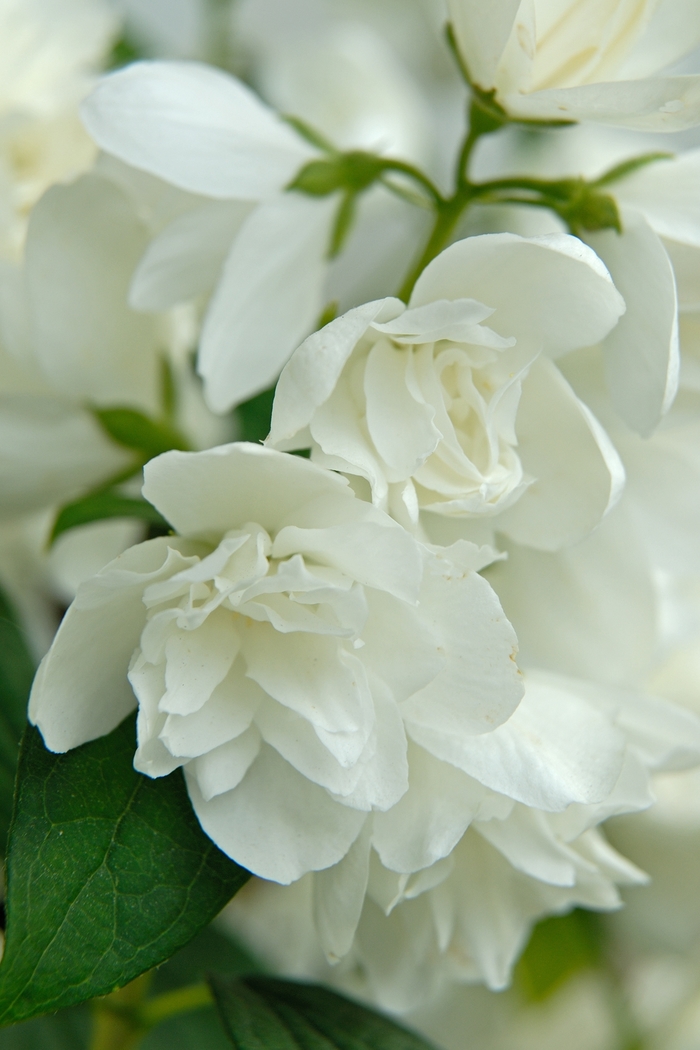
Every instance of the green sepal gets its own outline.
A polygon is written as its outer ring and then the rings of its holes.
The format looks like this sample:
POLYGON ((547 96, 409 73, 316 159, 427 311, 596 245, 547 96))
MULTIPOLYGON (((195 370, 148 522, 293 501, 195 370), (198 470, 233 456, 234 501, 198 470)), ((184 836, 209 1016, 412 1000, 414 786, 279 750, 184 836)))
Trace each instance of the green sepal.
POLYGON ((186 439, 175 427, 163 421, 153 419, 138 411, 128 408, 93 409, 94 416, 111 439, 121 446, 138 451, 147 460, 172 449, 189 450, 190 446, 186 439))
POLYGON ((361 193, 381 178, 385 171, 392 168, 391 162, 367 152, 361 151, 353 151, 346 153, 339 153, 324 159, 313 160, 304 166, 287 188, 313 196, 326 196, 339 191, 349 191, 354 194, 361 193))
POLYGON ((582 180, 570 180, 571 189, 569 199, 553 205, 554 209, 568 225, 572 232, 576 234, 587 231, 591 232, 610 228, 622 233, 622 224, 618 207, 613 197, 598 190, 582 180))
POLYGON ((431 1045, 422 1038, 383 1016, 322 987, 259 976, 249 976, 232 980, 210 974, 209 981, 225 1031, 236 1050, 355 1050, 432 1050, 431 1045))
POLYGON ((675 158, 674 154, 666 152, 652 152, 635 157, 614 166, 591 184, 595 187, 606 186, 621 180, 631 175, 650 164, 665 160, 671 160, 675 158))
POLYGON ((96 521, 114 518, 133 518, 141 520, 165 534, 170 531, 170 525, 162 515, 148 502, 139 498, 128 497, 113 491, 100 491, 86 496, 62 507, 57 514, 50 537, 50 543, 54 542, 62 533, 76 527, 96 521))
POLYGON ((134 718, 129 716, 113 733, 61 755, 47 751, 36 728, 27 728, 20 752, 14 813, 10 830, 7 869, 7 935, 0 973, 0 1025, 6 1025, 110 993, 170 957, 209 922, 246 881, 250 874, 226 857, 202 831, 192 809, 180 771, 156 781, 134 771, 134 718))

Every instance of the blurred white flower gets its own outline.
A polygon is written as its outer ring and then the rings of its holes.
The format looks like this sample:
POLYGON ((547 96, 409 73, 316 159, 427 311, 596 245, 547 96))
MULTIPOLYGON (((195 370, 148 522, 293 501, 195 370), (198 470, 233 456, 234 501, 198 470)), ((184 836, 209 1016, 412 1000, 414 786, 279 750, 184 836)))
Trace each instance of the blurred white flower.
POLYGON ((284 449, 312 446, 312 457, 324 465, 364 477, 370 483, 373 500, 410 528, 421 522, 429 534, 442 538, 438 516, 478 525, 479 535, 491 541, 493 528, 539 549, 552 550, 578 541, 596 526, 618 497, 625 476, 612 445, 586 405, 575 396, 551 359, 606 337, 624 311, 624 303, 599 259, 578 240, 563 236, 528 240, 509 234, 469 238, 450 246, 428 266, 417 282, 408 309, 392 298, 352 310, 312 336, 297 350, 281 375, 276 394, 269 443, 284 449))
MULTIPOLYGON (((144 492, 181 534, 133 547, 81 587, 37 676, 29 709, 49 748, 64 751, 112 730, 139 700, 137 769, 158 777, 184 765, 193 806, 205 830, 223 850, 251 871, 284 884, 343 861, 328 884, 329 951, 347 950, 364 899, 371 812, 385 813, 410 791, 406 732, 430 737, 419 750, 430 767, 432 753, 464 740, 462 764, 488 780, 489 759, 478 762, 479 742, 509 718, 523 693, 514 659, 515 637, 491 590, 477 571, 493 553, 463 542, 446 551, 426 549, 377 508, 356 498, 342 477, 295 457, 244 443, 193 454, 170 452, 147 465, 144 492), (332 906, 339 882, 348 886, 342 907, 332 906)), ((447 827, 434 830, 427 810, 418 824, 429 841, 418 853, 447 854, 479 807, 485 789, 472 778, 454 770, 462 800, 446 815, 447 827)), ((382 837, 387 849, 411 849, 388 813, 382 837)), ((616 779, 616 742, 601 763, 602 780, 616 779)), ((439 778, 427 807, 441 807, 439 778)), ((531 774, 547 783, 533 755, 531 774)))
POLYGON ((700 11, 695 3, 682 0, 612 0, 606 4, 591 0, 497 0, 485 6, 480 0, 448 0, 448 6, 458 45, 474 83, 485 92, 494 91, 496 100, 515 118, 546 121, 588 121, 649 131, 676 131, 700 123, 700 75, 659 75, 700 43, 700 11))
POLYGON ((117 474, 133 461, 133 455, 109 439, 87 407, 126 407, 158 417, 161 413, 162 357, 169 358, 176 386, 178 419, 195 445, 221 441, 221 424, 204 409, 187 357, 191 350, 186 316, 145 316, 130 309, 127 300, 129 281, 148 240, 149 231, 137 199, 106 175, 91 172, 69 185, 52 187, 32 210, 23 263, 0 270, 0 483, 3 494, 0 518, 12 517, 75 498, 83 491, 117 474))
POLYGON ((526 676, 526 694, 511 719, 475 744, 492 789, 484 793, 467 829, 449 855, 428 854, 423 833, 425 807, 433 807, 431 827, 435 842, 454 819, 463 787, 455 766, 459 743, 443 766, 415 752, 409 758, 411 789, 393 810, 375 817, 366 899, 351 949, 338 968, 329 969, 321 950, 329 957, 324 892, 338 906, 342 885, 337 869, 318 874, 287 889, 256 883, 230 904, 225 920, 269 962, 288 973, 329 980, 401 1013, 414 1010, 419 1004, 432 1001, 452 982, 485 981, 491 988, 503 988, 536 918, 567 911, 576 904, 605 911, 621 905, 617 885, 645 883, 644 873, 610 847, 596 826, 613 814, 638 811, 651 805, 650 772, 695 764, 700 756, 700 720, 678 708, 645 694, 597 688, 588 683, 534 671, 526 676), (386 826, 402 829, 388 849, 386 826), (411 873, 406 862, 408 850, 414 866, 419 856, 425 866, 411 873), (531 769, 538 760, 541 764, 537 784, 531 769), (335 896, 330 896, 327 882, 335 878, 335 896), (316 936, 309 931, 313 914, 316 936))
MULTIPOLYGON (((84 122, 97 143, 109 153, 200 197, 196 205, 167 225, 151 243, 134 276, 130 301, 139 310, 159 310, 214 290, 204 318, 198 361, 209 406, 218 413, 262 390, 274 380, 296 344, 313 326, 322 311, 332 229, 339 202, 338 194, 318 198, 284 190, 307 162, 323 157, 241 82, 215 69, 193 63, 137 63, 104 79, 83 106, 84 122)), ((407 75, 376 60, 383 45, 363 29, 347 56, 336 41, 331 64, 351 71, 328 81, 323 112, 312 106, 310 115, 356 147, 405 148, 414 124, 402 85, 407 75), (363 84, 372 76, 372 89, 348 92, 348 82, 363 84)), ((317 94, 314 83, 327 79, 328 54, 325 40, 300 64, 286 70, 285 84, 277 86, 276 97, 291 104, 317 94)))
POLYGON ((77 107, 104 59, 106 50, 115 31, 116 21, 106 0, 4 0, 0 5, 0 255, 16 259, 22 246, 29 211, 50 184, 72 177, 88 168, 94 159, 95 148, 79 122, 77 107))

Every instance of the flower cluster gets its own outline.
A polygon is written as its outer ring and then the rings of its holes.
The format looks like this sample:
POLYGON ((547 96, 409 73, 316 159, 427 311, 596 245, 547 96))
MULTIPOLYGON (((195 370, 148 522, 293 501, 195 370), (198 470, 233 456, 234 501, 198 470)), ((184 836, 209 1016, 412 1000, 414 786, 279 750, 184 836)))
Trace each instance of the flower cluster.
MULTIPOLYGON (((700 717, 663 686, 663 675, 696 625, 690 583, 700 576, 700 341, 700 153, 673 154, 640 132, 678 132, 700 124, 700 74, 670 68, 700 41, 700 17, 689 3, 449 0, 448 42, 426 4, 413 4, 400 33, 390 4, 349 4, 343 20, 322 0, 246 0, 231 12, 231 36, 246 55, 246 81, 203 61, 204 45, 162 53, 105 73, 81 105, 84 143, 46 177, 11 174, 0 212, 11 214, 14 245, 0 272, 0 459, 4 528, 32 528, 44 594, 52 572, 40 540, 83 535, 114 517, 141 521, 134 535, 71 577, 71 603, 36 673, 28 713, 50 752, 65 753, 111 733, 136 709, 135 770, 153 780, 183 776, 200 827, 225 855, 255 876, 222 920, 281 972, 321 977, 402 1013, 435 1001, 455 982, 505 988, 536 920, 575 909, 616 910, 620 886, 645 884, 647 875, 606 840, 603 822, 653 805, 655 778, 700 765, 700 717), (467 96, 469 120, 457 149, 450 129, 467 96)), ((22 32, 43 5, 14 0, 0 46, 17 66, 5 109, 37 129, 64 105, 73 114, 114 23, 97 0, 63 3, 52 16, 79 35, 72 51, 56 28, 43 41, 22 32)))

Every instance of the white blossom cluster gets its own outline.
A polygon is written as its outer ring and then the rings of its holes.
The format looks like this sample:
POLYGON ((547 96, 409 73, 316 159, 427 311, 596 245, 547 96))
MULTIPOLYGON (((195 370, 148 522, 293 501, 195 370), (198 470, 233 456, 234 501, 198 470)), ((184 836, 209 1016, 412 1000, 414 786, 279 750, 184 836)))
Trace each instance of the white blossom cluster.
POLYGON ((18 535, 34 537, 34 576, 55 591, 57 564, 39 551, 55 509, 112 483, 149 502, 173 530, 152 539, 102 523, 75 532, 106 541, 69 575, 73 600, 37 673, 28 714, 51 751, 63 752, 110 732, 137 708, 136 770, 157 778, 182 770, 201 827, 228 856, 257 876, 233 901, 225 921, 281 971, 337 982, 399 1012, 434 1001, 453 983, 480 981, 504 989, 536 919, 575 908, 616 910, 621 886, 646 883, 647 875, 606 841, 603 821, 652 806, 655 775, 665 784, 700 762, 700 704, 663 684, 698 625, 690 590, 700 573, 700 151, 674 133, 700 126, 700 76, 680 63, 700 42, 700 7, 692 0, 464 0, 407 3, 312 0, 241 0, 230 12, 241 77, 206 62, 201 46, 108 71, 85 97, 118 18, 98 0, 0 0, 0 578, 11 581, 18 535), (164 417, 187 441, 139 461, 99 423, 109 409, 164 417), (270 431, 263 444, 232 439, 231 411, 276 383, 270 431), (449 226, 449 193, 469 89, 475 146, 461 215, 449 226), (430 238, 432 206, 444 235, 406 286, 405 277, 430 238))

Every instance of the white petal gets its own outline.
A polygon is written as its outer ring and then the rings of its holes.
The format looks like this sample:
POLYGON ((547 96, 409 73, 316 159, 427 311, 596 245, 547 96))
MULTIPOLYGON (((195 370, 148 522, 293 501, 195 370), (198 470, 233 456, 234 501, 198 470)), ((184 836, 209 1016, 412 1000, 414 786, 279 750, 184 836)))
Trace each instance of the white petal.
POLYGON ((0 517, 13 516, 74 499, 83 491, 123 469, 129 461, 129 454, 110 441, 90 414, 79 409, 62 398, 10 394, 0 396, 0 487, 2 494, 0 517))
POLYGON ((147 232, 128 198, 113 182, 96 175, 87 175, 70 185, 52 187, 32 211, 26 249, 26 272, 37 354, 43 369, 59 390, 71 396, 104 404, 127 403, 151 410, 157 406, 159 373, 156 352, 156 335, 153 320, 131 311, 127 305, 128 283, 147 242, 147 232))
POLYGON ((135 706, 135 698, 127 678, 129 662, 146 620, 146 609, 142 601, 143 590, 149 582, 166 578, 186 563, 177 550, 187 550, 187 544, 175 538, 159 538, 131 548, 81 586, 61 625, 51 648, 43 660, 33 686, 28 717, 40 729, 48 749, 63 752, 112 731, 135 706))
POLYGON ((179 216, 151 241, 133 276, 129 294, 130 305, 136 310, 149 311, 161 311, 214 289, 233 240, 251 209, 249 204, 227 201, 209 203, 179 216))
POLYGON ((700 21, 695 0, 667 0, 653 6, 654 10, 644 34, 634 47, 620 72, 623 77, 636 78, 649 76, 684 57, 700 43, 700 21))
POLYGON ((250 622, 241 628, 241 651, 247 665, 247 675, 255 681, 273 698, 310 721, 313 725, 330 733, 357 733, 361 740, 359 751, 364 747, 373 722, 371 698, 363 669, 358 669, 356 660, 346 653, 337 639, 324 635, 300 633, 281 634, 268 625, 250 622))
POLYGON ((632 207, 641 211, 656 233, 665 238, 700 247, 700 202, 698 198, 697 188, 700 177, 700 150, 694 149, 674 157, 647 164, 631 175, 614 184, 613 191, 616 199, 623 205, 632 207))
POLYGON ((496 848, 519 871, 543 882, 559 886, 574 886, 576 879, 576 855, 562 843, 558 841, 549 826, 544 814, 524 806, 516 806, 510 816, 504 821, 494 820, 474 823, 474 829, 496 848))
POLYGON ((258 200, 282 188, 313 153, 292 130, 239 81, 221 71, 197 62, 138 62, 103 78, 82 107, 82 118, 89 132, 102 149, 133 165, 189 191, 213 197, 258 200))
POLYGON ((531 674, 526 679, 525 696, 511 718, 492 732, 469 738, 459 734, 438 736, 433 730, 411 728, 411 735, 440 758, 453 763, 489 788, 525 804, 550 812, 561 811, 573 802, 588 803, 600 802, 610 794, 619 776, 623 759, 625 739, 604 715, 561 683, 531 674))
POLYGON ((423 615, 422 609, 413 607, 380 590, 370 590, 367 594, 369 616, 363 632, 364 645, 357 653, 360 660, 387 685, 396 701, 400 703, 429 683, 445 666, 446 661, 442 651, 441 636, 423 615))
POLYGON ((415 390, 411 390, 407 378, 407 370, 410 366, 411 352, 394 347, 389 341, 379 340, 370 351, 365 370, 366 420, 370 436, 380 457, 391 471, 392 480, 402 480, 411 476, 436 448, 440 440, 440 433, 432 422, 435 412, 427 402, 417 400, 415 390))
POLYGON ((189 715, 169 715, 159 735, 173 756, 196 757, 238 736, 248 728, 260 704, 268 698, 257 684, 245 675, 243 661, 238 659, 221 683, 216 687, 207 703, 199 710, 189 715))
POLYGON ((409 789, 396 805, 386 812, 374 814, 373 845, 385 866, 394 871, 409 873, 426 868, 450 854, 477 812, 486 790, 481 785, 450 764, 436 759, 427 751, 411 743, 409 747, 409 789))
POLYGON ((354 789, 363 774, 363 766, 358 760, 348 766, 341 763, 331 749, 323 744, 309 721, 290 709, 268 698, 256 713, 256 723, 265 742, 271 746, 295 769, 306 778, 333 793, 342 802, 354 789))
POLYGON ((554 550, 576 543, 591 531, 618 499, 624 485, 625 473, 619 457, 607 435, 585 404, 581 402, 553 363, 544 357, 534 362, 522 387, 522 394, 516 422, 519 455, 524 469, 534 480, 514 506, 499 515, 497 527, 518 542, 542 550, 554 550))
POLYGON ((199 711, 210 698, 214 690, 226 677, 238 652, 239 638, 234 625, 234 613, 220 608, 212 612, 200 626, 193 630, 174 630, 168 638, 165 647, 166 668, 165 673, 166 691, 160 703, 160 710, 169 714, 186 715, 199 711))
POLYGON ((308 872, 323 869, 339 862, 356 839, 366 819, 363 812, 341 805, 331 799, 327 792, 300 775, 269 746, 263 745, 259 755, 238 787, 207 802, 203 799, 193 776, 186 772, 187 786, 194 809, 204 830, 223 852, 252 873, 275 882, 289 884, 308 872))
POLYGON ((420 550, 414 538, 386 517, 380 525, 372 521, 314 529, 305 529, 290 525, 281 530, 273 543, 273 557, 282 558, 297 552, 311 555, 312 559, 339 569, 362 584, 386 591, 406 601, 416 603, 424 570, 420 550))
POLYGON ((649 671, 657 643, 657 600, 651 578, 649 560, 622 504, 618 504, 591 535, 574 547, 550 554, 507 543, 508 561, 496 562, 487 573, 517 631, 523 665, 548 667, 559 672, 607 682, 636 681, 649 671))
POLYGON ((314 874, 313 895, 313 917, 321 944, 329 963, 337 962, 350 951, 363 907, 369 872, 371 822, 367 821, 363 830, 344 858, 338 864, 314 874))
POLYGON ((694 713, 662 699, 641 694, 628 695, 617 721, 641 755, 645 765, 655 770, 676 770, 689 768, 697 764, 700 753, 700 718, 694 713))
POLYGON ((205 383, 205 397, 213 412, 223 412, 270 385, 276 378, 299 342, 314 326, 323 306, 323 291, 332 218, 337 205, 335 198, 319 199, 296 193, 288 193, 258 206, 243 224, 228 255, 221 279, 209 306, 203 327, 197 368, 205 383))
POLYGON ((700 75, 689 75, 614 82, 595 83, 574 87, 508 95, 502 102, 510 114, 528 119, 588 121, 641 131, 674 132, 695 126, 700 120, 700 75))
POLYGON ((700 310, 700 248, 666 238, 663 243, 672 264, 676 283, 680 310, 695 311, 700 310))
POLYGON ((196 778, 198 787, 203 799, 208 803, 212 798, 234 789, 240 783, 258 754, 261 746, 261 737, 256 727, 252 726, 239 736, 200 756, 188 765, 188 772, 192 772, 196 778))
POLYGON ((155 505, 180 534, 215 534, 218 538, 224 533, 247 522, 257 522, 272 533, 276 532, 294 509, 322 496, 339 495, 355 502, 345 480, 301 458, 249 443, 235 443, 196 453, 168 452, 149 462, 144 469, 143 496, 155 505))
POLYGON ((287 441, 308 425, 317 409, 326 402, 333 392, 342 371, 354 348, 373 322, 399 316, 405 308, 398 299, 383 299, 354 308, 308 337, 294 353, 282 372, 275 393, 271 430, 267 443, 275 446, 287 441))
POLYGON ((445 667, 428 685, 402 704, 401 709, 412 734, 417 724, 447 733, 488 733, 512 715, 522 695, 521 677, 514 660, 517 649, 516 636, 489 584, 476 573, 456 573, 452 577, 426 571, 421 597, 421 610, 431 632, 440 642, 446 661, 445 667))
POLYGON ((473 82, 486 90, 493 86, 498 65, 511 32, 520 4, 520 0, 504 0, 491 4, 485 4, 479 0, 448 0, 448 10, 457 41, 473 82))
POLYGON ((395 805, 408 789, 407 739, 398 707, 384 685, 375 678, 370 678, 375 711, 375 723, 365 751, 361 757, 364 768, 354 790, 338 799, 348 805, 367 812, 372 809, 384 811, 395 805))
POLYGON ((627 312, 604 342, 604 357, 606 378, 613 405, 628 425, 646 437, 653 430, 674 399, 678 385, 679 356, 676 289, 673 268, 662 243, 643 217, 629 208, 622 213, 624 231, 622 235, 612 230, 591 234, 587 238, 606 263, 627 304, 627 312))
POLYGON ((529 239, 506 233, 470 237, 451 245, 432 261, 419 277, 411 297, 410 307, 419 306, 437 299, 473 298, 495 309, 488 325, 504 337, 516 337, 519 345, 533 347, 553 356, 600 341, 613 327, 624 311, 624 303, 599 258, 577 238, 562 234, 555 234, 529 239))
POLYGON ((644 440, 633 434, 621 434, 617 442, 628 468, 629 480, 629 502, 640 531, 656 567, 685 576, 700 569, 700 551, 697 540, 700 527, 700 502, 697 495, 700 482, 700 429, 697 424, 662 427, 650 438, 644 440))

